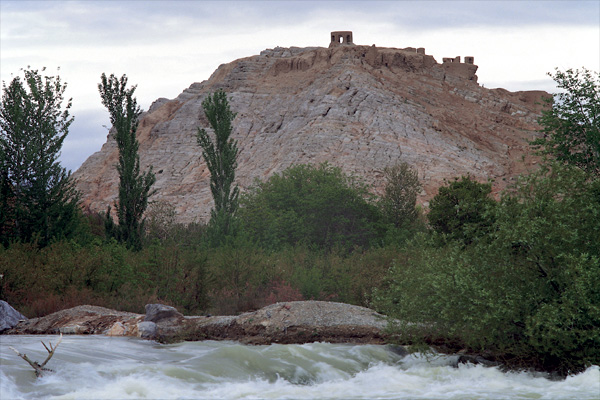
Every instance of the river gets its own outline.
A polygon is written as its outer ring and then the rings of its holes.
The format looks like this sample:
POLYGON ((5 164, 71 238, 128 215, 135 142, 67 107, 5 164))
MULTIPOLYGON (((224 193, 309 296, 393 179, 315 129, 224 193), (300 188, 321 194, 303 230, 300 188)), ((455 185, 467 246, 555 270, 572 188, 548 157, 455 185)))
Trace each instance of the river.
POLYGON ((520 373, 504 373, 497 369, 474 365, 453 366, 453 356, 426 357, 421 355, 400 356, 388 346, 315 343, 300 345, 247 346, 234 342, 190 342, 168 345, 132 338, 97 336, 65 336, 56 353, 46 366, 56 371, 36 380, 32 368, 8 347, 14 347, 34 360, 43 361, 47 354, 39 340, 56 342, 57 336, 0 336, 0 400, 17 399, 579 399, 600 399, 600 368, 595 366, 580 374, 555 382, 542 374, 520 373))

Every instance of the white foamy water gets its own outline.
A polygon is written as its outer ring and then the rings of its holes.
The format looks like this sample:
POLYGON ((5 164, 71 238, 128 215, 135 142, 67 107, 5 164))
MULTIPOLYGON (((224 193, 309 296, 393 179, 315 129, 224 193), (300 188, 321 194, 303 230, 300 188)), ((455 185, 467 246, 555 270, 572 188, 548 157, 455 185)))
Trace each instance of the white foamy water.
POLYGON ((190 342, 172 345, 163 345, 138 339, 97 336, 65 336, 56 354, 47 366, 57 371, 37 380, 30 366, 9 349, 11 345, 35 360, 42 361, 47 355, 39 340, 56 342, 57 336, 0 336, 0 400, 17 399, 579 399, 600 399, 600 368, 595 366, 580 374, 558 381, 549 380, 542 374, 520 373, 503 373, 497 369, 471 365, 451 366, 453 358, 446 356, 431 358, 415 355, 402 357, 386 346, 325 344, 246 346, 231 342, 190 342))

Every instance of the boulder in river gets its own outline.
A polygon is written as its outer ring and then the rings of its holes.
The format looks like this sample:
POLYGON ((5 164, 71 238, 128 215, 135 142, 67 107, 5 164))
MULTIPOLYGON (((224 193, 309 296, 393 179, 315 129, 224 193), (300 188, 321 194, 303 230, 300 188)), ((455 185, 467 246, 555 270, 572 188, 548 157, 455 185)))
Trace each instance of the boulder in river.
POLYGON ((11 306, 5 300, 0 300, 0 332, 2 332, 12 328, 17 325, 20 320, 27 320, 27 318, 11 306))
POLYGON ((154 339, 156 335, 156 323, 155 323, 151 321, 142 321, 137 324, 138 332, 138 336, 144 339, 154 339))

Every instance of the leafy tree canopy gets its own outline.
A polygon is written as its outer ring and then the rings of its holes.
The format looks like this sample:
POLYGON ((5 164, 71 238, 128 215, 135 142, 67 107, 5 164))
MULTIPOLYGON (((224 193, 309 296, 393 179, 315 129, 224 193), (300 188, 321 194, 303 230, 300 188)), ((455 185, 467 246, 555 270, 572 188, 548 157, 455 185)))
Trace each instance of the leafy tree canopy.
POLYGON ((549 99, 552 108, 544 111, 539 121, 542 127, 544 137, 532 143, 542 148, 544 153, 552 155, 559 161, 576 166, 595 176, 600 178, 600 73, 584 69, 576 70, 569 69, 563 72, 557 69, 555 75, 549 74, 556 82, 558 87, 565 91, 554 95, 554 99, 549 99))
POLYGON ((413 223, 419 215, 416 206, 417 195, 421 189, 421 184, 419 180, 417 172, 408 164, 403 162, 384 169, 384 173, 385 183, 384 192, 379 202, 383 214, 385 219, 393 224, 397 228, 405 227, 413 223))
POLYGON ((5 245, 11 240, 30 241, 36 239, 40 245, 45 246, 54 238, 67 237, 73 233, 78 223, 78 194, 75 190, 70 174, 60 164, 58 159, 62 145, 73 119, 69 114, 71 103, 70 99, 65 102, 64 95, 66 86, 58 76, 44 76, 37 70, 25 69, 23 81, 18 75, 7 86, 4 82, 0 112, 0 238, 5 245))
POLYGON ((544 168, 520 180, 514 190, 506 193, 497 205, 488 211, 494 215, 492 228, 479 232, 486 240, 476 240, 468 247, 457 241, 450 241, 442 245, 427 235, 417 236, 389 273, 388 286, 379 290, 376 299, 379 308, 400 321, 410 322, 400 325, 401 340, 408 342, 421 341, 427 337, 432 342, 439 342, 483 353, 513 367, 531 367, 563 374, 576 373, 600 362, 600 287, 596 284, 600 279, 600 203, 595 195, 597 183, 588 179, 585 173, 577 168, 555 165, 552 169, 544 168))

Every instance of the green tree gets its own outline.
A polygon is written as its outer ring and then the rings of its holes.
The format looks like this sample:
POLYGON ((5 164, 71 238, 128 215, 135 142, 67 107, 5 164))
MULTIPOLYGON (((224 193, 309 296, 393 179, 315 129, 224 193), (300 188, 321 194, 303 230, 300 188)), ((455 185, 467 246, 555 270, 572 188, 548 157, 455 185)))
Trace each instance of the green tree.
POLYGON ((580 71, 569 69, 563 72, 557 69, 555 75, 549 74, 557 84, 558 88, 566 90, 561 93, 554 94, 554 102, 550 98, 551 107, 543 112, 539 121, 544 137, 534 141, 533 144, 543 148, 543 152, 551 155, 561 162, 576 166, 595 176, 600 178, 600 73, 591 71, 584 68, 580 71))
POLYGON ((11 185, 9 179, 8 165, 6 159, 4 147, 0 145, 0 243, 7 245, 13 229, 12 223, 13 219, 13 204, 11 189, 11 185))
POLYGON ((237 186, 232 187, 235 177, 235 171, 237 167, 237 156, 238 152, 237 141, 231 138, 232 124, 236 114, 231 111, 226 93, 222 90, 218 90, 212 95, 207 96, 202 104, 206 116, 214 134, 214 142, 206 130, 198 128, 197 140, 202 149, 202 155, 210 172, 210 187, 214 202, 214 207, 211 211, 210 225, 218 232, 217 236, 225 236, 232 232, 233 219, 238 207, 239 190, 237 186))
POLYGON ((416 171, 408 164, 404 162, 384 169, 384 175, 386 182, 383 195, 380 200, 380 206, 385 219, 390 222, 397 228, 405 227, 413 223, 418 218, 418 211, 416 205, 417 195, 421 189, 421 185, 416 171))
POLYGON ((115 205, 117 210, 118 226, 115 226, 110 215, 111 210, 108 206, 106 225, 108 234, 132 248, 139 250, 142 246, 143 216, 148 204, 148 198, 152 195, 151 188, 156 180, 151 168, 145 173, 140 172, 139 145, 136 135, 141 110, 133 96, 136 86, 127 89, 127 75, 118 78, 112 74, 108 77, 103 73, 98 87, 103 104, 109 112, 111 122, 115 131, 114 136, 119 152, 119 161, 117 168, 120 178, 118 201, 115 205))
POLYGON ((366 247, 374 243, 381 236, 380 227, 381 215, 366 187, 352 178, 345 175, 340 169, 325 163, 317 167, 309 165, 296 165, 272 176, 265 182, 257 182, 242 199, 239 214, 240 221, 245 230, 265 247, 271 249, 278 249, 285 246, 300 244, 315 246, 320 249, 331 249, 339 246, 345 250, 351 250, 354 246, 366 247))
POLYGON ((482 236, 493 223, 493 215, 489 212, 497 203, 490 197, 491 189, 491 183, 479 183, 468 176, 457 179, 445 186, 440 187, 438 194, 431 200, 428 219, 433 229, 447 239, 460 241, 466 244, 470 244, 478 237, 482 236))
POLYGON ((42 76, 38 70, 25 69, 23 81, 20 77, 15 77, 8 86, 3 82, 3 93, 0 108, 0 202, 2 209, 0 216, 0 239, 5 245, 12 240, 30 241, 37 240, 39 245, 45 246, 54 238, 68 237, 74 233, 79 221, 78 194, 74 188, 74 183, 69 172, 61 166, 58 160, 63 143, 73 119, 69 114, 71 103, 70 99, 63 105, 66 86, 59 77, 42 76))

